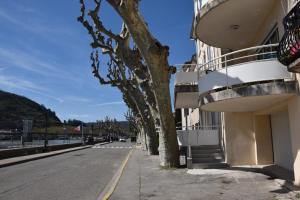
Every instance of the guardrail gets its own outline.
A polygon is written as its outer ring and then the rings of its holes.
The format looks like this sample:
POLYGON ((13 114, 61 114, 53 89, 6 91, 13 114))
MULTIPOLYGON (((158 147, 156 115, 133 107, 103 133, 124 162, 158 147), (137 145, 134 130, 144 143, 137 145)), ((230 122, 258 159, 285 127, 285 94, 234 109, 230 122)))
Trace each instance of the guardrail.
POLYGON ((61 145, 79 143, 83 143, 83 141, 87 143, 91 143, 100 142, 103 140, 109 140, 107 136, 103 137, 99 137, 99 135, 97 134, 85 134, 83 139, 81 134, 72 134, 64 133, 66 134, 46 133, 48 134, 42 133, 32 133, 28 136, 27 137, 25 136, 21 133, 7 133, 3 134, 0 134, 0 150, 5 149, 25 148, 34 147, 41 147, 57 145, 61 145))
POLYGON ((27 147, 35 147, 44 146, 46 141, 46 146, 67 144, 80 143, 82 142, 82 139, 80 135, 72 135, 52 134, 47 134, 46 136, 43 134, 31 134, 31 138, 27 138, 22 135, 18 134, 12 134, 10 135, 1 135, 0 142, 0 149, 24 148, 27 147))

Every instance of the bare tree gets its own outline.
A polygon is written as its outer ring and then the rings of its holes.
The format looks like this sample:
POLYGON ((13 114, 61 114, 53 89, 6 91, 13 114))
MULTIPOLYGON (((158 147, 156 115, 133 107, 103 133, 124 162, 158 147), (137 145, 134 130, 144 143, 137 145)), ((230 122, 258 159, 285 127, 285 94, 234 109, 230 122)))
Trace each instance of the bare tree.
POLYGON ((100 73, 99 68, 98 52, 96 50, 96 54, 92 53, 91 56, 93 72, 94 76, 99 80, 100 84, 109 84, 114 87, 116 87, 122 92, 124 101, 127 105, 133 112, 137 119, 139 119, 139 123, 141 134, 141 140, 147 143, 143 145, 144 149, 148 150, 149 155, 158 155, 158 140, 155 127, 155 123, 150 111, 149 105, 147 104, 145 96, 141 90, 137 81, 134 74, 129 71, 125 72, 126 68, 120 63, 113 60, 108 65, 108 73, 106 79, 102 77, 100 73))
POLYGON ((110 63, 115 63, 118 68, 127 67, 135 77, 136 81, 143 92, 151 113, 156 125, 160 127, 159 136, 159 150, 161 165, 171 167, 178 166, 178 160, 179 156, 177 139, 176 135, 175 122, 172 113, 169 86, 170 76, 174 71, 174 67, 169 66, 168 62, 169 48, 160 44, 158 40, 153 37, 139 11, 139 0, 105 0, 118 14, 122 19, 124 23, 120 34, 116 34, 105 27, 99 17, 101 4, 102 0, 94 0, 95 7, 88 12, 89 19, 85 19, 86 15, 84 0, 80 0, 81 6, 81 15, 78 19, 88 31, 92 38, 91 46, 95 49, 100 48, 103 55, 108 55, 110 59, 110 63), (130 47, 130 39, 132 38, 135 48, 130 47))
POLYGON ((144 138, 145 136, 144 132, 143 127, 141 124, 141 118, 135 113, 130 109, 124 114, 124 115, 129 124, 129 130, 132 136, 133 136, 137 137, 139 141, 140 141, 143 148, 145 148, 147 145, 144 138))
POLYGON ((138 121, 139 121, 137 117, 137 115, 136 117, 131 109, 130 109, 125 113, 124 114, 125 119, 129 122, 128 123, 130 134, 132 136, 137 136, 139 132, 138 121))

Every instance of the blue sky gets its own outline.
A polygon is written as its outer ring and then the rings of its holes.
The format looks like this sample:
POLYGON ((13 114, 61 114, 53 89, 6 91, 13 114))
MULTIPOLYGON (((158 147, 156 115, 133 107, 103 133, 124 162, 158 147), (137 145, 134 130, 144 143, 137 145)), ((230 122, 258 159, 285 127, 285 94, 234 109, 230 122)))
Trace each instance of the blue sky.
MULTIPOLYGON (((0 89, 28 97, 54 111, 61 120, 73 118, 82 120, 86 122, 102 119, 106 116, 114 117, 120 120, 124 119, 123 113, 127 111, 127 107, 122 101, 121 94, 117 89, 107 86, 100 86, 91 73, 89 56, 91 51, 90 44, 90 39, 86 31, 76 19, 79 14, 79 0, 14 0, 0 0, 0 22, 1 26, 0 37, 0 89)), ((165 45, 170 46, 170 55, 169 60, 170 64, 183 63, 190 59, 195 50, 194 43, 189 37, 193 14, 193 0, 142 0, 141 5, 141 12, 148 24, 152 33, 165 45)), ((120 30, 120 20, 108 5, 103 4, 102 15, 105 25, 116 31, 120 30)))

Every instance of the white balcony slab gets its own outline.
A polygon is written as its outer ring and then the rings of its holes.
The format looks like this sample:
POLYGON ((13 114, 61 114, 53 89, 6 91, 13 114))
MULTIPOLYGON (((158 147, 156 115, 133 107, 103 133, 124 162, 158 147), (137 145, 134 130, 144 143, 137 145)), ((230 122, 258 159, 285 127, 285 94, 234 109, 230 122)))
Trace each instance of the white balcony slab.
POLYGON ((223 48, 227 48, 235 50, 248 47, 253 41, 259 31, 264 24, 269 24, 274 22, 267 22, 266 20, 276 3, 277 7, 282 5, 280 0, 208 0, 199 11, 198 18, 195 28, 196 37, 205 43, 212 46, 223 48))
POLYGON ((175 108, 198 108, 199 104, 198 102, 199 96, 198 92, 188 92, 186 93, 177 93, 175 98, 175 108))
POLYGON ((198 82, 198 73, 196 72, 188 72, 178 71, 180 72, 176 72, 175 77, 175 85, 182 85, 193 84, 197 84, 198 82))
POLYGON ((211 145, 219 145, 219 129, 207 129, 203 130, 178 130, 177 132, 177 136, 178 142, 180 146, 192 146, 211 145))
POLYGON ((201 95, 219 88, 223 88, 228 86, 230 87, 236 85, 247 83, 263 81, 279 80, 284 79, 292 79, 292 74, 287 71, 287 68, 280 63, 275 59, 270 60, 259 60, 251 62, 234 65, 230 66, 227 70, 224 67, 223 69, 211 72, 205 75, 200 78, 198 84, 199 94, 201 95))

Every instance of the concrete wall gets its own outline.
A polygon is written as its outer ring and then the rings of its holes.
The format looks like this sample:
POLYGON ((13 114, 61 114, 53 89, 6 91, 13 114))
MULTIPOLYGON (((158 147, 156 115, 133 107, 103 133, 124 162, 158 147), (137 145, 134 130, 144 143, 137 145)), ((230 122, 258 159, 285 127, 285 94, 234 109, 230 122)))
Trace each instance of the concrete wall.
POLYGON ((284 32, 284 28, 282 24, 282 21, 285 15, 285 13, 287 9, 287 5, 285 1, 284 0, 282 5, 281 2, 281 0, 278 0, 274 5, 272 10, 268 12, 270 12, 270 13, 266 19, 264 19, 264 23, 263 24, 257 33, 251 45, 253 46, 262 44, 274 26, 277 24, 280 39, 283 36, 284 32))
POLYGON ((299 1, 300 0, 287 0, 288 4, 288 11, 292 9, 299 1))
POLYGON ((291 144, 290 130, 289 123, 289 118, 287 110, 279 112, 271 114, 271 118, 272 133, 273 143, 274 159, 274 163, 280 166, 290 170, 293 170, 293 160, 291 144))
POLYGON ((188 109, 182 108, 181 111, 182 126, 182 130, 186 130, 190 128, 191 128, 191 115, 192 109, 186 108, 188 109), (185 113, 186 111, 184 110, 188 110, 187 113, 185 113), (185 114, 187 114, 187 118, 186 116, 185 114), (188 127, 185 126, 187 125, 188 127))
POLYGON ((190 115, 191 124, 192 126, 196 126, 196 125, 199 121, 199 108, 197 108, 193 110, 190 115))
POLYGON ((74 143, 72 144, 53 145, 47 147, 47 149, 41 146, 42 147, 33 147, 23 148, 13 149, 1 150, 0 155, 0 159, 3 159, 15 157, 28 155, 40 153, 59 150, 70 148, 77 147, 82 145, 82 143, 74 143))
POLYGON ((299 95, 296 97, 291 99, 288 104, 289 117, 290 121, 291 140, 293 157, 294 161, 293 166, 294 169, 295 183, 296 184, 300 186, 300 97, 299 95))
POLYGON ((282 109, 279 111, 257 115, 248 112, 232 113, 227 112, 222 115, 222 141, 224 141, 225 148, 226 162, 232 165, 253 165, 257 164, 262 165, 275 163, 285 168, 290 169, 294 172, 295 180, 295 184, 300 185, 300 94, 295 97, 293 97, 287 101, 288 110, 282 111, 282 109), (273 160, 273 148, 274 150, 274 163, 273 160))
POLYGON ((219 145, 219 129, 207 129, 203 130, 187 130, 189 131, 181 130, 177 130, 177 136, 178 142, 180 146, 192 146, 211 145, 219 145))
POLYGON ((254 124, 256 143, 256 148, 257 156, 256 164, 261 165, 273 164, 273 155, 272 138, 271 131, 270 116, 268 115, 258 115, 254 116, 254 124))
POLYGON ((223 132, 223 136, 222 140, 225 144, 226 160, 229 164, 234 165, 253 165, 257 164, 262 165, 269 164, 273 164, 273 152, 272 148, 271 127, 270 122, 269 115, 255 115, 250 112, 230 113, 226 112, 228 113, 224 113, 223 122, 224 127, 223 132))
POLYGON ((224 113, 225 126, 226 138, 226 160, 229 164, 234 165, 251 165, 256 164, 256 153, 255 136, 253 124, 254 124, 253 119, 253 113, 224 113))

